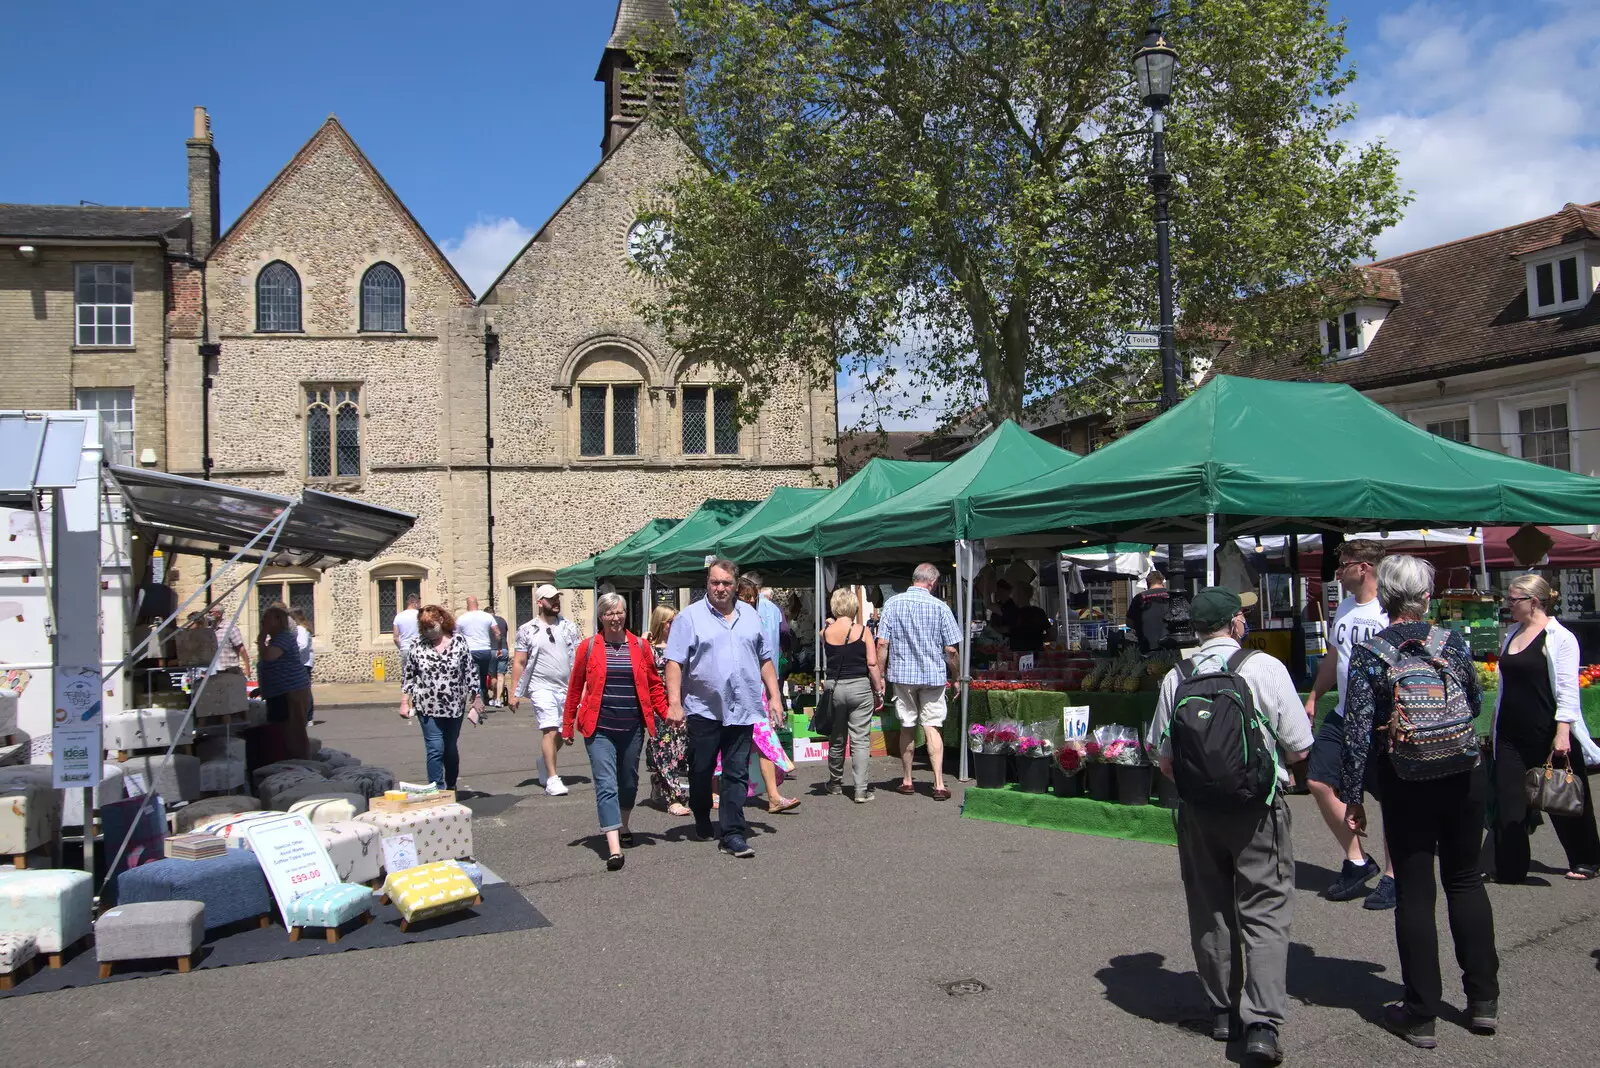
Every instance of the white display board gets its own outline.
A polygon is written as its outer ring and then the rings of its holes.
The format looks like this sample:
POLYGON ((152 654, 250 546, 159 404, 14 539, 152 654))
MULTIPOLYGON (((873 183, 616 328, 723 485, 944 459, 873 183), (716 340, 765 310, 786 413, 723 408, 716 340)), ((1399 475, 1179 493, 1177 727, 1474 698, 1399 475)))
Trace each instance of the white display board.
POLYGON ((301 814, 289 814, 281 818, 251 821, 245 829, 246 838, 265 875, 286 926, 288 921, 287 910, 289 903, 304 893, 341 883, 334 864, 309 820, 301 814))

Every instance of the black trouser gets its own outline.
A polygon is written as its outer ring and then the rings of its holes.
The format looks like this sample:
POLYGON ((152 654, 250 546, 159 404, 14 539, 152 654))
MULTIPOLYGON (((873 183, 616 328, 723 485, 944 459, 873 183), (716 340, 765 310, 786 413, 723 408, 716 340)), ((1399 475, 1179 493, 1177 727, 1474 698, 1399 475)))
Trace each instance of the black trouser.
POLYGON ((1492 910, 1480 869, 1481 837, 1487 798, 1487 775, 1483 767, 1441 779, 1417 782, 1400 779, 1386 755, 1377 756, 1386 844, 1395 875, 1396 894, 1395 929, 1403 982, 1405 1007, 1416 1016, 1436 1018, 1443 998, 1435 914, 1437 890, 1434 874, 1435 856, 1446 899, 1449 926, 1468 1001, 1498 998, 1498 966, 1492 910))
MULTIPOLYGON (((1521 883, 1528 877, 1530 856, 1525 777, 1529 766, 1542 766, 1549 751, 1545 746, 1535 759, 1526 747, 1519 747, 1500 739, 1494 761, 1494 787, 1497 806, 1495 825, 1485 846, 1482 864, 1501 883, 1521 883)), ((1583 786, 1584 811, 1576 816, 1546 815, 1566 853, 1569 868, 1600 866, 1600 832, 1597 828, 1590 785, 1581 747, 1575 738, 1570 752, 1571 766, 1583 786)))
POLYGON ((703 716, 687 715, 689 776, 690 789, 689 804, 698 832, 708 835, 713 832, 710 818, 712 785, 719 754, 722 762, 722 783, 718 837, 725 839, 731 835, 746 835, 744 808, 748 793, 749 764, 753 742, 751 725, 729 726, 703 716))

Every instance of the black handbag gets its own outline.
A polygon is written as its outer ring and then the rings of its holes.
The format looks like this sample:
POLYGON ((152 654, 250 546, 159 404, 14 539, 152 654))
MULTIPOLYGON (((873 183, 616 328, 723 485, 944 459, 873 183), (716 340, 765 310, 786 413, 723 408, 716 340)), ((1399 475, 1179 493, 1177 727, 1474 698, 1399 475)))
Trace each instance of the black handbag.
POLYGON ((1553 767, 1554 753, 1553 749, 1544 766, 1529 769, 1525 775, 1525 787, 1528 806, 1554 816, 1580 816, 1584 807, 1583 785, 1572 771, 1570 757, 1565 768, 1557 769, 1553 767))
POLYGON ((833 682, 829 680, 820 684, 817 696, 817 702, 812 712, 810 729, 813 733, 826 737, 831 737, 835 718, 833 699, 833 682))

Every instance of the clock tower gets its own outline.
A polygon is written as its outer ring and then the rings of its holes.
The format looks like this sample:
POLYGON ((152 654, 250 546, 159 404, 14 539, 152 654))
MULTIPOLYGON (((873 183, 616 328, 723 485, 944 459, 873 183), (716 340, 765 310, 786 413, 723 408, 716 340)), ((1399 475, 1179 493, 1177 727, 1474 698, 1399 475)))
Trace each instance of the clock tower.
POLYGON ((613 27, 595 78, 604 84, 604 124, 601 145, 603 154, 609 154, 654 105, 675 104, 679 95, 677 74, 661 72, 648 75, 638 70, 629 50, 649 50, 659 45, 672 28, 674 19, 670 0, 619 0, 613 27))

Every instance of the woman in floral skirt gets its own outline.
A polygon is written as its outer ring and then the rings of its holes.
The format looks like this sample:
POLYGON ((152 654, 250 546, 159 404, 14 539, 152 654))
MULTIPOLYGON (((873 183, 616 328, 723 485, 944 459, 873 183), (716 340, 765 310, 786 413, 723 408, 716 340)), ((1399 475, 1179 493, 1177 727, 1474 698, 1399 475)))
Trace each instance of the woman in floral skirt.
MULTIPOLYGON (((689 790, 687 756, 688 734, 685 722, 658 721, 656 735, 647 743, 646 760, 651 771, 654 790, 668 801, 668 814, 681 817, 691 814, 687 804, 689 790)), ((655 608, 651 616, 647 639, 654 651, 657 670, 664 676, 666 647, 671 625, 677 613, 673 608, 663 605, 655 608)))

